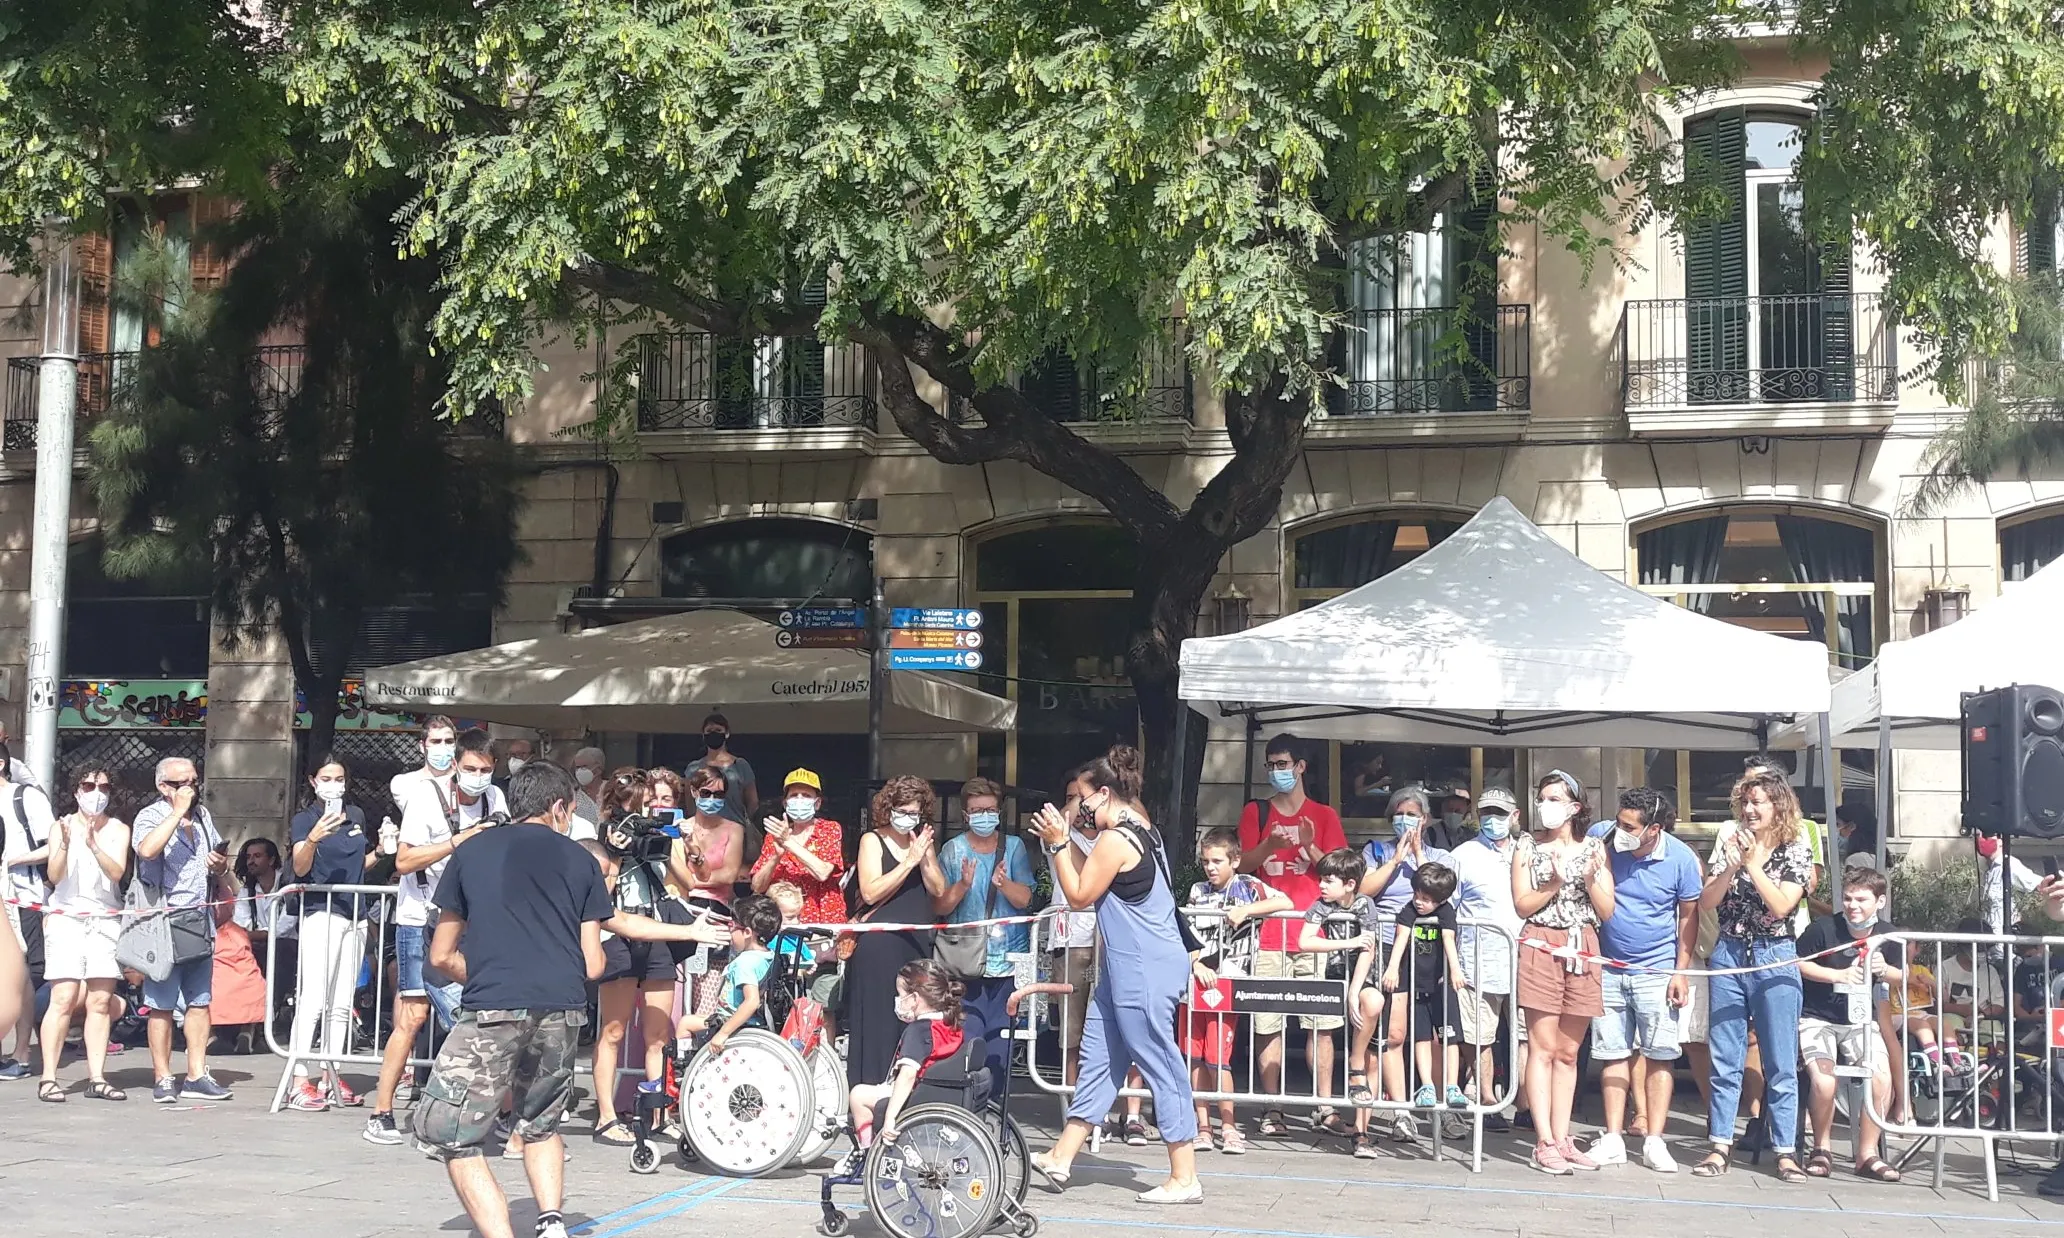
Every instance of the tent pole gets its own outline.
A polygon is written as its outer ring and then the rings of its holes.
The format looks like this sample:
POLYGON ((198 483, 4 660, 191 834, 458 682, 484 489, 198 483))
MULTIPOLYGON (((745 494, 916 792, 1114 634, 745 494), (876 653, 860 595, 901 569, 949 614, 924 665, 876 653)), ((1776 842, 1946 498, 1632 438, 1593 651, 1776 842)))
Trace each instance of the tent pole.
POLYGON ((1888 838, 1891 831, 1894 800, 1892 730, 1890 717, 1880 707, 1878 722, 1877 747, 1876 792, 1878 826, 1876 844, 1876 860, 1879 871, 1885 871, 1888 859, 1888 838))
POLYGON ((874 582, 868 617, 870 641, 870 666, 868 722, 868 757, 870 782, 878 786, 883 782, 882 728, 887 684, 886 614, 881 580, 877 575, 874 582))
MULTIPOLYGON (((1179 829, 1181 822, 1189 819, 1186 806, 1188 784, 1186 776, 1186 749, 1189 708, 1178 692, 1171 745, 1173 796, 1172 810, 1175 820, 1169 824, 1171 829, 1179 829)), ((1194 838, 1196 832, 1191 828, 1189 837, 1194 838)))
POLYGON ((1253 765, 1254 751, 1260 727, 1259 718, 1250 710, 1246 716, 1246 727, 1243 751, 1243 773, 1242 814, 1246 805, 1254 800, 1253 765))
POLYGON ((1824 801, 1824 817, 1822 833, 1822 843, 1827 852, 1820 861, 1832 870, 1839 871, 1840 860, 1835 832, 1834 812, 1837 802, 1839 758, 1834 747, 1830 713, 1824 712, 1819 715, 1819 730, 1822 761, 1821 777, 1824 801))

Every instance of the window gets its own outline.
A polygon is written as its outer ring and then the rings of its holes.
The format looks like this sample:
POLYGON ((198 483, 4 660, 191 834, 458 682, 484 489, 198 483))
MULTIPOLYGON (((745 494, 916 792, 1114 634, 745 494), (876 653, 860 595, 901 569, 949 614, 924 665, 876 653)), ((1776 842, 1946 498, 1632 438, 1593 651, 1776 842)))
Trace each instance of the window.
POLYGON ((1137 549, 1129 536, 1113 524, 1081 522, 1044 525, 989 537, 975 546, 976 601, 983 611, 987 662, 979 683, 984 690, 1019 702, 1018 725, 1010 733, 983 735, 978 742, 978 771, 1007 783, 1059 795, 1065 774, 1117 742, 1139 743, 1139 711, 1126 671, 1126 655, 1136 624, 1132 586, 1137 570, 1137 549))
POLYGON ((661 546, 661 592, 664 597, 679 598, 865 601, 873 596, 872 536, 856 528, 800 519, 764 518, 706 526, 668 537, 661 546))
POLYGON ((2041 516, 2002 526, 1999 531, 2000 555, 2002 578, 2010 583, 2024 580, 2064 554, 2064 513, 2041 516))
MULTIPOLYGON (((1322 755, 1315 749, 1307 774, 1307 788, 1314 797, 1335 806, 1345 819, 1370 821, 1384 816, 1390 791, 1415 782, 1436 791, 1457 787, 1473 799, 1486 784, 1514 788, 1516 750, 1414 744, 1328 742, 1322 755)), ((1403 567, 1462 527, 1462 517, 1405 511, 1378 514, 1297 534, 1292 544, 1293 605, 1305 610, 1403 567)))
POLYGON ((62 653, 63 676, 76 679, 205 680, 210 660, 210 612, 206 571, 197 567, 150 579, 111 578, 103 569, 104 542, 96 537, 76 544, 70 551, 66 577, 65 641, 62 653))

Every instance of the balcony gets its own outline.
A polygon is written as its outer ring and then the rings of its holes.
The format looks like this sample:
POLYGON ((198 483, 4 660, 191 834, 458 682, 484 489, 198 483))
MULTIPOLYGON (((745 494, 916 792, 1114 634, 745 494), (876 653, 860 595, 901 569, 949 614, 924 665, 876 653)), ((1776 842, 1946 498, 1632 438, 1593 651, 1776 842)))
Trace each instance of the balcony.
POLYGON ((1895 326, 1880 296, 1807 294, 1797 295, 1630 301, 1624 307, 1617 346, 1623 407, 1633 433, 1647 435, 1845 431, 1888 427, 1899 397, 1895 326))
POLYGON ((824 342, 814 337, 738 339, 701 332, 650 333, 637 339, 636 418, 640 432, 718 431, 735 432, 845 428, 872 431, 876 423, 875 377, 868 354, 856 345, 824 342))
MULTIPOLYGON (((1144 430, 1151 435, 1169 431, 1179 441, 1183 428, 1194 422, 1194 398, 1185 318, 1173 315, 1163 320, 1163 332, 1141 347, 1137 385, 1111 383, 1094 370, 1057 351, 1027 367, 1015 384, 1020 394, 1057 422, 1084 427, 1109 427, 1101 436, 1136 440, 1144 430)), ((978 424, 982 417, 969 400, 955 395, 948 406, 952 420, 964 424, 978 424)))
POLYGON ((1350 312, 1343 335, 1339 371, 1345 383, 1327 394, 1328 419, 1454 413, 1524 413, 1530 406, 1530 305, 1499 305, 1488 322, 1454 307, 1396 308, 1350 312))
MULTIPOLYGON (((40 358, 30 356, 9 358, 6 377, 4 419, 0 419, 0 450, 33 451, 36 447, 37 405, 40 387, 40 358)), ((76 417, 82 429, 105 415, 116 397, 120 384, 132 378, 138 352, 82 353, 78 363, 76 417)), ((276 416, 282 413, 299 389, 307 353, 302 345, 271 345, 252 350, 251 375, 260 406, 276 416)), ((506 414, 497 407, 479 411, 454 424, 454 434, 500 439, 505 431, 506 414)))

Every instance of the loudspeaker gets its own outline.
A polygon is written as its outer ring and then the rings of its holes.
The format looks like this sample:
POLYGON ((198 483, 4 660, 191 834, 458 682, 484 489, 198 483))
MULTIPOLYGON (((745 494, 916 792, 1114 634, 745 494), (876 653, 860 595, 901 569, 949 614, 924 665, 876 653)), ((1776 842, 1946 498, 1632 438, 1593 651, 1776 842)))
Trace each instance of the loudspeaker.
POLYGON ((2064 837, 2064 694, 2050 687, 2016 685, 1962 696, 1963 815, 1966 831, 2051 839, 2064 837))

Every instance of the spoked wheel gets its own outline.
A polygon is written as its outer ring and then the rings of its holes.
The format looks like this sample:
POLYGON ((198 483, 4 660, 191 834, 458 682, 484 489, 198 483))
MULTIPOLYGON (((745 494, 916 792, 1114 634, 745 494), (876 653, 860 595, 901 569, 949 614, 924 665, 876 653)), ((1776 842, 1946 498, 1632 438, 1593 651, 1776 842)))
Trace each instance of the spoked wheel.
POLYGON ((809 1067, 786 1041, 764 1030, 744 1029, 732 1036, 721 1055, 702 1051, 692 1060, 681 1087, 684 1144, 692 1146, 706 1165, 720 1172, 741 1177, 759 1177, 789 1164, 809 1134, 815 1119, 815 1102, 809 1067))
POLYGON ((846 1117, 844 1076, 844 1063, 829 1043, 821 1042, 806 1059, 810 1071, 815 1101, 815 1118, 795 1159, 797 1165, 807 1165, 817 1162, 837 1139, 846 1117))
POLYGON ((922 1105, 905 1112, 895 1143, 877 1142, 869 1151, 863 1183, 868 1207, 879 1225, 896 1238, 972 1238, 990 1228, 1004 1203, 1003 1154, 984 1119, 959 1108, 943 1105, 922 1105))
POLYGON ((1014 1118, 1006 1118, 1002 1128, 1000 1146, 1004 1185, 1007 1195, 1014 1205, 1022 1206, 1025 1199, 1030 1177, 1029 1151, 1021 1130, 1014 1118))

